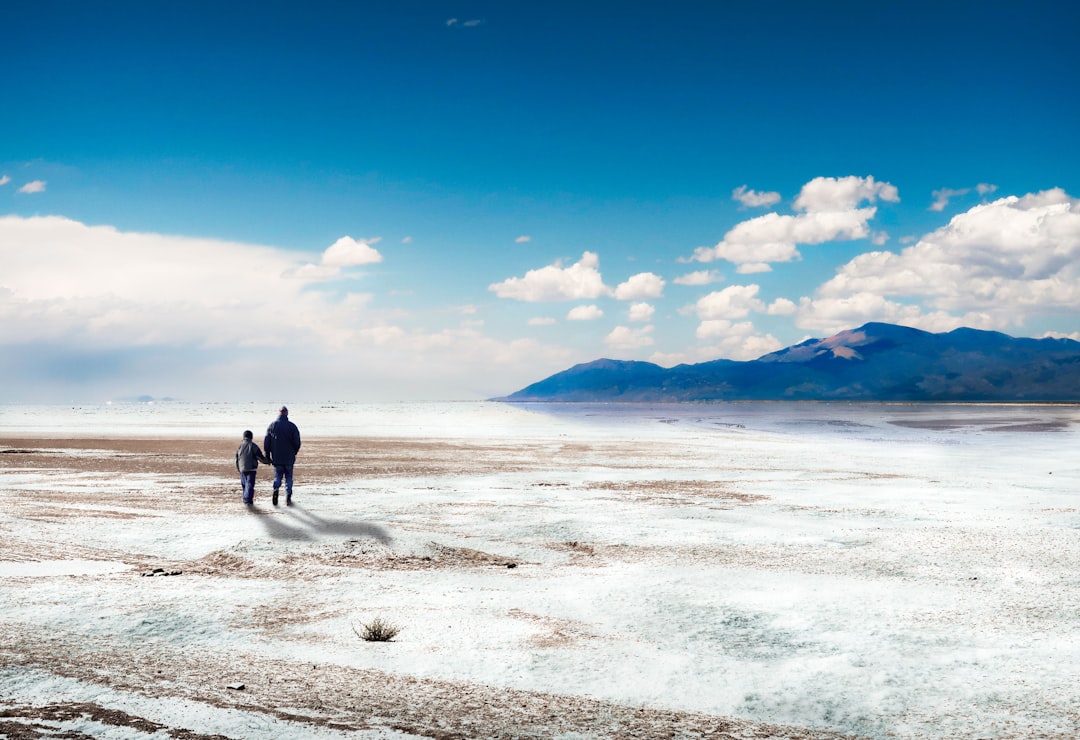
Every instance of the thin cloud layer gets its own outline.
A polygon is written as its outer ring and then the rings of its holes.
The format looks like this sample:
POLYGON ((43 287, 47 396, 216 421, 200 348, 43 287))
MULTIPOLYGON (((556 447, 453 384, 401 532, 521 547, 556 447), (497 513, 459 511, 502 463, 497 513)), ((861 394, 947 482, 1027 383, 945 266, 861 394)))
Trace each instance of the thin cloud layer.
POLYGON ((18 188, 17 192, 24 194, 35 194, 45 192, 47 185, 46 181, 40 180, 34 180, 18 188))
MULTIPOLYGON (((372 292, 324 290, 323 280, 340 274, 341 266, 306 263, 308 254, 271 247, 215 240, 119 231, 109 226, 89 226, 63 217, 0 217, 0 327, 0 346, 15 349, 24 367, 46 369, 59 363, 71 369, 71 392, 88 393, 91 375, 108 392, 199 386, 219 393, 287 392, 323 396, 334 389, 355 388, 358 395, 392 392, 402 398, 442 398, 446 387, 473 388, 479 396, 501 387, 508 375, 528 380, 539 362, 557 365, 569 361, 567 350, 523 338, 504 341, 485 335, 469 309, 458 310, 462 324, 431 331, 408 325, 408 317, 371 308, 372 292), (424 367, 442 367, 439 379, 425 378, 424 367), (90 357, 108 372, 95 371, 85 359, 90 357)), ((329 262, 350 266, 374 259, 368 244, 352 239, 338 242, 323 253, 329 262)), ((7 397, 26 397, 33 382, 30 377, 6 389, 7 397)))
POLYGON ((619 351, 632 351, 651 346, 655 343, 652 334, 655 328, 651 325, 634 328, 619 325, 615 327, 604 339, 605 346, 609 349, 619 351))
POLYGON ((777 203, 782 199, 778 192, 758 192, 752 189, 749 189, 747 185, 743 185, 732 191, 732 198, 740 203, 745 207, 761 207, 773 205, 777 203))
POLYGON ((672 282, 678 285, 691 286, 701 286, 711 284, 716 282, 720 282, 725 278, 716 270, 699 270, 676 277, 672 282))

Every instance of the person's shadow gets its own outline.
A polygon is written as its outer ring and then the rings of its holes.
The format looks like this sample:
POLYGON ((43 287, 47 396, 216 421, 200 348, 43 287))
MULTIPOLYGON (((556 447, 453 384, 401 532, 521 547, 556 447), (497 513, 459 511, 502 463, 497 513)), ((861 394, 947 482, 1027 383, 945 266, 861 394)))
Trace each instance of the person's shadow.
POLYGON ((385 545, 390 545, 393 540, 385 528, 371 523, 324 519, 310 512, 299 505, 293 504, 282 509, 285 514, 290 515, 291 523, 287 523, 283 517, 272 516, 270 512, 252 508, 252 513, 258 515, 258 520, 264 527, 271 538, 292 540, 311 541, 320 535, 342 535, 358 538, 362 537, 374 539, 385 545))

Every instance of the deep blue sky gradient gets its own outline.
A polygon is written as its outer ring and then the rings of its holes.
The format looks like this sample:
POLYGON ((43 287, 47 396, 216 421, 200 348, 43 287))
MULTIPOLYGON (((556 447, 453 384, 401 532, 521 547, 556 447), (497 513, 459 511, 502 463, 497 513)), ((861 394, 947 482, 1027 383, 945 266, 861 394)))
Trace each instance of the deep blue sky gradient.
MULTIPOLYGON (((692 340, 693 325, 676 329, 677 308, 702 294, 670 283, 694 248, 714 245, 738 222, 756 215, 731 199, 736 186, 782 193, 785 213, 802 185, 816 177, 871 176, 898 187, 900 203, 879 203, 874 226, 889 232, 893 251, 979 201, 974 195, 959 197, 942 213, 928 211, 933 190, 993 183, 999 197, 1059 188, 1078 194, 1080 10, 1069 2, 419 2, 6 2, 0 25, 0 171, 13 179, 0 193, 0 215, 55 215, 127 231, 209 237, 318 254, 342 235, 382 237, 387 260, 374 269, 376 303, 430 329, 445 307, 467 303, 499 308, 484 318, 491 334, 525 336, 536 307, 497 301, 488 284, 594 250, 611 285, 649 269, 665 276, 670 304, 657 312, 670 318, 668 353, 692 340), (33 178, 48 181, 44 194, 16 194, 15 187, 33 178), (406 236, 413 244, 392 250, 406 236)), ((868 244, 864 241, 802 249, 803 258, 758 279, 765 301, 807 295, 868 244)), ((582 360, 604 353, 599 340, 615 322, 563 325, 563 340, 582 360)), ((787 345, 806 334, 778 318, 761 316, 762 327, 787 345)), ((716 264, 731 284, 734 268, 716 264)))

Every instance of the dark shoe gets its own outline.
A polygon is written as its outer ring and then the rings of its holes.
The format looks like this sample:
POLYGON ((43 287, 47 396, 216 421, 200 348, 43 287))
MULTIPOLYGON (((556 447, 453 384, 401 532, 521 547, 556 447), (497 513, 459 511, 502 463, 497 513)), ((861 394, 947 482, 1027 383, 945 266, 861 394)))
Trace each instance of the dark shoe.
POLYGON ((291 496, 287 496, 286 501, 286 506, 291 506, 293 505, 291 496))
POLYGON ((278 506, 279 495, 279 491, 275 488, 272 493, 272 506, 278 506))

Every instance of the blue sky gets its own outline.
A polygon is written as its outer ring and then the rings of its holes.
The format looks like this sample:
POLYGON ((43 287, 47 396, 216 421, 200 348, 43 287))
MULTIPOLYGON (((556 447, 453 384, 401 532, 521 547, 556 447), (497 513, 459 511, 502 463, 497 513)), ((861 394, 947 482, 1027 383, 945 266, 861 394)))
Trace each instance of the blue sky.
POLYGON ((1080 336, 1080 158, 1077 154, 1080 11, 1068 2, 761 2, 486 2, 45 2, 6 3, 0 58, 0 318, 0 401, 88 401, 142 394, 193 399, 473 399, 505 394, 570 365, 603 356, 673 363, 747 358, 878 319, 942 332, 964 324, 1023 336, 1080 336))

